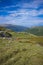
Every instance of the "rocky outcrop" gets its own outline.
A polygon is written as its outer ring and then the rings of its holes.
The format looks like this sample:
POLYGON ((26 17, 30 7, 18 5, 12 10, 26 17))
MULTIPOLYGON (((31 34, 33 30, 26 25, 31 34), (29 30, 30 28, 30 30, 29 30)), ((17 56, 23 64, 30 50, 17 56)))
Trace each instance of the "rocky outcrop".
POLYGON ((2 31, 0 31, 0 37, 6 37, 11 38, 12 36, 10 33, 2 31))

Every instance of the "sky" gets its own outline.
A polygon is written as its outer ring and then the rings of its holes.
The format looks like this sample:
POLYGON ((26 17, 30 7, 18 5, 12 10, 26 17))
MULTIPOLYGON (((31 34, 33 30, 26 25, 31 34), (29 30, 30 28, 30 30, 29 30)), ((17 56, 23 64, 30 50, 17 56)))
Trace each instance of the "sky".
POLYGON ((43 0, 0 0, 0 24, 8 24, 19 25, 28 27, 35 26, 43 26, 43 0))

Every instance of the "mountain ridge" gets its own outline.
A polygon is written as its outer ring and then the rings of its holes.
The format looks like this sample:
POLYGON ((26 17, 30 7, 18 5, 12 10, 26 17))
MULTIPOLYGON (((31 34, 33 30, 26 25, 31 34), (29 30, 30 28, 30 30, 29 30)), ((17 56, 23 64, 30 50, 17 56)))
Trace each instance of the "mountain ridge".
POLYGON ((43 36, 43 26, 34 26, 36 27, 32 27, 26 30, 28 33, 35 34, 33 35, 43 36))
POLYGON ((7 24, 3 24, 5 25, 1 25, 1 26, 12 30, 16 32, 21 32, 26 30, 28 28, 26 27, 17 25, 7 24))
POLYGON ((16 25, 8 24, 4 24, 6 25, 1 25, 1 26, 11 30, 17 32, 25 32, 29 33, 40 36, 43 36, 43 26, 39 26, 27 27, 16 25))

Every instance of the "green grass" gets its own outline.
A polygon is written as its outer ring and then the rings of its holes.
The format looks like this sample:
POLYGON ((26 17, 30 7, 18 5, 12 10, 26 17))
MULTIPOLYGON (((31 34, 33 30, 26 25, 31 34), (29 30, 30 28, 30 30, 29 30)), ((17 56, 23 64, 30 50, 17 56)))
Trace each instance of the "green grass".
POLYGON ((29 33, 20 33, 12 32, 10 33, 14 36, 13 37, 9 39, 5 38, 0 38, 0 65, 43 65, 43 36, 39 36, 39 37, 31 34, 29 33))
POLYGON ((43 26, 37 26, 29 28, 26 30, 28 33, 34 34, 39 36, 43 36, 43 26))

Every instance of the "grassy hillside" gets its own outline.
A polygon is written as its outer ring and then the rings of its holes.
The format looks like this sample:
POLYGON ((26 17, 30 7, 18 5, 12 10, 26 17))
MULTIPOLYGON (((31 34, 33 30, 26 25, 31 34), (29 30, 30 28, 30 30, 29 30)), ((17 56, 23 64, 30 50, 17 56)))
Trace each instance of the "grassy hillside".
POLYGON ((25 30, 28 32, 32 34, 38 35, 39 36, 43 36, 43 26, 38 26, 40 27, 33 27, 29 29, 25 30))
POLYGON ((0 38, 0 65, 43 65, 43 36, 39 36, 39 37, 35 35, 29 33, 21 32, 22 33, 18 32, 19 33, 15 32, 12 32, 11 30, 10 35, 11 33, 13 37, 11 38, 0 38))

